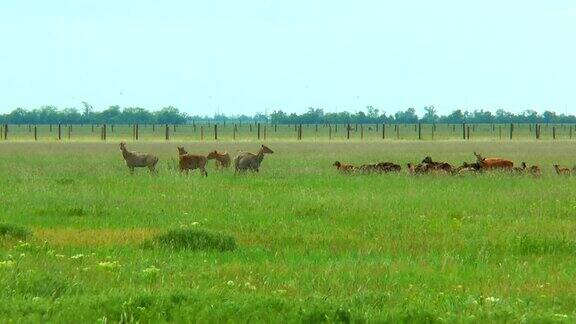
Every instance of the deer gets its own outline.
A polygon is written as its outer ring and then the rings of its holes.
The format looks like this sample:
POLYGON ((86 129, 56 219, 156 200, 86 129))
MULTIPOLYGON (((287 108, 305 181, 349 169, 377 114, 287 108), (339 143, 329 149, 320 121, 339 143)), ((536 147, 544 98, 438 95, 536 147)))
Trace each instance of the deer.
POLYGON ((479 163, 471 163, 463 162, 463 164, 453 170, 453 173, 458 174, 468 173, 473 172, 481 172, 481 167, 479 163))
POLYGON ((216 161, 215 166, 216 164, 216 169, 227 168, 230 166, 231 161, 230 156, 227 152, 221 153, 220 153, 215 150, 211 152, 206 156, 208 160, 213 159, 216 161))
POLYGON ((521 167, 513 167, 513 171, 520 174, 524 174, 527 170, 527 164, 525 162, 521 162, 521 167))
POLYGON ((207 176, 208 174, 205 168, 208 158, 202 155, 190 154, 182 147, 178 146, 179 160, 179 168, 181 173, 186 172, 184 173, 188 174, 190 170, 201 169, 201 175, 207 176))
POLYGON ((511 161, 500 158, 486 158, 482 157, 479 153, 474 152, 475 157, 476 155, 477 162, 481 167, 482 170, 494 170, 498 169, 511 170, 513 167, 513 162, 511 161))
POLYGON ((532 165, 528 170, 529 173, 534 177, 540 177, 541 175, 541 168, 537 165, 532 165))
POLYGON ((448 173, 452 173, 453 169, 452 165, 448 163, 444 162, 434 162, 430 156, 428 156, 423 159, 422 163, 425 170, 426 171, 442 171, 448 173))
POLYGON ((346 164, 342 164, 341 162, 337 161, 336 161, 331 165, 335 166, 338 171, 342 173, 350 173, 356 171, 356 167, 352 166, 354 165, 346 164))
POLYGON ((257 154, 246 152, 242 152, 234 158, 235 173, 247 171, 248 170, 256 172, 259 172, 260 165, 264 158, 264 154, 272 154, 274 153, 271 149, 264 145, 261 145, 261 147, 257 154))
POLYGON ((159 160, 157 156, 151 154, 132 151, 129 151, 126 147, 126 143, 121 141, 120 145, 120 149, 123 157, 129 169, 131 174, 133 174, 136 167, 148 167, 151 173, 156 174, 158 173, 155 167, 159 160))
POLYGON ((571 174, 571 170, 570 169, 566 167, 560 166, 556 164, 557 165, 554 165, 555 170, 558 175, 567 175, 567 176, 571 174))

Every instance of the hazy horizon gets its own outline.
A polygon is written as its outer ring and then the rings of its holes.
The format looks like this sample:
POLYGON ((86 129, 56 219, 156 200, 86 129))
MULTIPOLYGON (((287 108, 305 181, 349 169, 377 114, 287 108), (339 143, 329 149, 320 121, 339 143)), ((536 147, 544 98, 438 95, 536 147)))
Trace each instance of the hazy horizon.
POLYGON ((280 110, 301 113, 309 107, 323 108, 326 112, 363 110, 369 104, 389 114, 412 107, 421 115, 423 106, 434 105, 442 115, 457 109, 495 111, 500 108, 517 113, 527 109, 576 114, 576 93, 573 89, 576 51, 572 33, 576 28, 576 3, 569 1, 533 4, 518 1, 470 3, 455 1, 363 1, 355 3, 320 1, 266 1, 258 5, 228 1, 201 3, 182 1, 140 1, 135 5, 128 2, 56 0, 52 2, 25 1, 0 4, 0 28, 5 31, 3 39, 4 51, 0 52, 1 86, 0 114, 18 107, 32 109, 44 105, 82 108, 81 101, 87 101, 98 111, 113 105, 142 107, 153 110, 172 105, 192 115, 212 115, 217 112, 234 115, 280 110))

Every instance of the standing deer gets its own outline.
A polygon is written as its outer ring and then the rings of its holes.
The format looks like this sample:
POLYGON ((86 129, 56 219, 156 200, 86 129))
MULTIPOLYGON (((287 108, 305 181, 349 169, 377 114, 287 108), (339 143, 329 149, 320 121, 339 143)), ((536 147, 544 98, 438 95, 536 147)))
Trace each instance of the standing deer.
POLYGON ((476 155, 477 162, 481 167, 484 170, 494 170, 498 169, 511 170, 513 167, 513 162, 511 161, 500 158, 486 158, 482 157, 479 153, 474 152, 475 157, 476 155))
POLYGON ((270 154, 275 153, 271 149, 264 145, 261 145, 261 147, 257 154, 246 152, 242 152, 234 159, 235 173, 241 172, 249 170, 252 171, 259 172, 259 168, 265 154, 270 154))
POLYGON ((179 168, 181 173, 185 171, 187 175, 190 170, 200 169, 202 175, 207 176, 207 172, 205 168, 207 162, 207 158, 203 155, 189 154, 184 148, 179 146, 178 148, 179 156, 179 168))
POLYGON ((571 170, 569 168, 560 166, 558 165, 554 165, 555 170, 557 174, 562 175, 569 175, 571 174, 571 170))
POLYGON ((216 169, 223 168, 228 168, 230 165, 231 161, 230 156, 227 152, 221 153, 220 153, 215 150, 206 155, 208 160, 213 159, 217 160, 216 161, 215 166, 216 164, 216 169))
POLYGON ((127 150, 126 143, 122 142, 120 144, 120 148, 123 157, 129 169, 131 174, 133 174, 136 167, 148 167, 151 173, 157 174, 155 167, 159 159, 157 156, 151 154, 145 153, 141 153, 127 150))

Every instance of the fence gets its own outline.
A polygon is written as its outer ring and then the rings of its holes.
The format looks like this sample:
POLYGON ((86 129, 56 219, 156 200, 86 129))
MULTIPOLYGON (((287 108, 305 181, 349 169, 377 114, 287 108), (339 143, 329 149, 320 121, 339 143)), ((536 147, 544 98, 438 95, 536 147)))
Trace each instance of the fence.
POLYGON ((574 130, 575 124, 297 124, 241 123, 196 123, 182 125, 134 124, 66 125, 62 124, 48 125, 0 125, 0 139, 5 140, 59 141, 74 140, 80 141, 135 140, 215 141, 288 140, 303 141, 318 140, 339 141, 412 140, 524 140, 532 139, 543 140, 571 140, 574 130))

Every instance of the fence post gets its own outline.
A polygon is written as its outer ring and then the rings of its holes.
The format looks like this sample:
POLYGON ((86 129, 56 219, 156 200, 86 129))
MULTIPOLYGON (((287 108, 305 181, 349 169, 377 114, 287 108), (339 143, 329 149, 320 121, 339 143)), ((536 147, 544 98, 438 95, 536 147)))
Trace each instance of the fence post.
POLYGON ((467 128, 467 138, 465 139, 469 140, 470 138, 470 126, 465 127, 467 128))
POLYGON ((332 128, 330 124, 329 126, 329 140, 331 140, 332 134, 332 128))
POLYGON ((214 139, 217 140, 218 138, 218 134, 217 125, 215 122, 214 127, 214 139))
POLYGON ((203 142, 204 137, 203 126, 200 126, 200 131, 201 139, 203 142))
POLYGON ((59 122, 58 127, 58 140, 61 140, 61 125, 59 122))
POLYGON ((233 140, 236 140, 237 124, 234 124, 233 133, 233 140))
POLYGON ((68 140, 72 139, 71 138, 72 125, 71 127, 71 125, 68 125, 68 140))
POLYGON ((347 124, 347 139, 350 139, 350 124, 347 124))
POLYGON ((298 133, 299 140, 302 140, 302 124, 299 124, 298 133))
POLYGON ((165 140, 169 140, 169 125, 167 124, 165 124, 165 140))
POLYGON ((573 128, 572 124, 569 129, 570 129, 569 132, 569 138, 572 139, 572 126, 573 128))
MULTIPOLYGON (((92 131, 93 134, 94 132, 94 124, 91 125, 92 131)), ((52 130, 52 125, 50 125, 50 133, 52 130)))
POLYGON ((37 137, 37 125, 35 125, 34 128, 34 138, 36 142, 38 138, 37 137))
POLYGON ((418 123, 418 139, 421 140, 422 140, 421 127, 421 123, 418 123))
POLYGON ((465 122, 463 123, 462 124, 463 138, 465 141, 466 137, 466 123, 465 122))
POLYGON ((364 135, 364 131, 363 124, 361 124, 361 140, 363 140, 364 135))
POLYGON ((554 125, 552 129, 553 138, 555 141, 556 137, 556 128, 554 125))
POLYGON ((4 139, 7 140, 8 133, 9 129, 8 124, 5 124, 4 127, 4 139))
POLYGON ((139 140, 139 124, 136 124, 136 128, 135 139, 138 140, 139 140))
POLYGON ((277 124, 274 124, 274 132, 277 132, 277 124))
POLYGON ((502 125, 499 125, 499 138, 501 141, 502 137, 502 125))
POLYGON ((382 139, 385 139, 385 125, 383 122, 382 127, 382 139))
POLYGON ((400 137, 400 127, 397 126, 399 125, 395 125, 397 138, 399 141, 400 137))
POLYGON ((511 141, 513 137, 514 124, 512 123, 510 123, 510 133, 509 137, 511 141))
POLYGON ((261 128, 260 123, 257 123, 257 139, 260 140, 260 132, 261 128))

